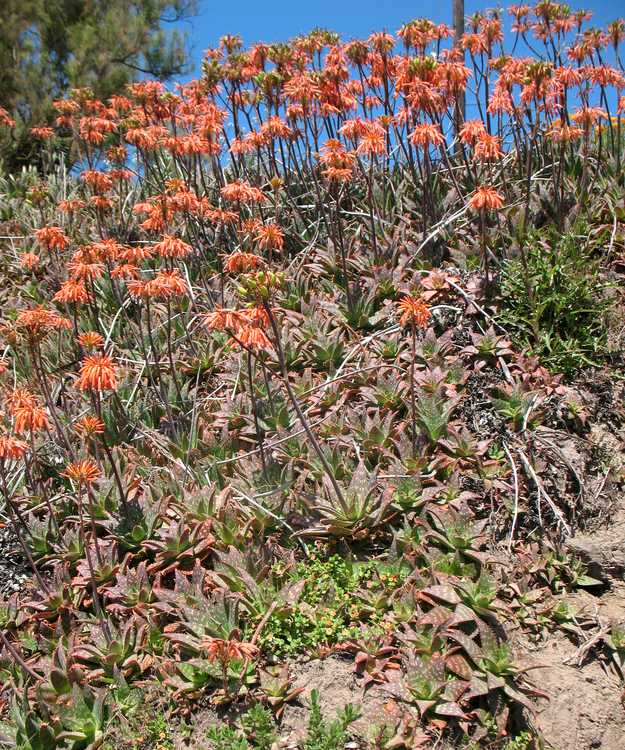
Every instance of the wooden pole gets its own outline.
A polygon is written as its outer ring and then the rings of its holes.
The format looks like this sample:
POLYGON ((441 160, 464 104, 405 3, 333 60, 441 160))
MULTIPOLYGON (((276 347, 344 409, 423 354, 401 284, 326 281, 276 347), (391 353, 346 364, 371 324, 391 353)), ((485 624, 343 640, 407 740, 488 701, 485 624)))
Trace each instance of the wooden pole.
MULTIPOLYGON (((464 0, 452 0, 453 7, 454 47, 459 47, 462 35, 464 34, 465 23, 464 0)), ((466 99, 464 90, 458 97, 454 110, 454 128, 456 140, 458 138, 460 129, 465 118, 466 106, 466 99)), ((460 153, 461 149, 461 144, 457 140, 456 147, 456 153, 460 153)), ((464 60, 464 51, 461 56, 464 60)))

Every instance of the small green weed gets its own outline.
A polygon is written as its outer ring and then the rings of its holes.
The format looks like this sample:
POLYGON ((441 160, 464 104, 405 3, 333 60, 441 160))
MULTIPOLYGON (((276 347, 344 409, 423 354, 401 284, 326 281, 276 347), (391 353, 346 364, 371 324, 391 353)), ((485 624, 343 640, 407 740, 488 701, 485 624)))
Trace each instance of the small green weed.
POLYGON ((348 738, 347 731, 349 725, 359 718, 360 712, 351 704, 347 704, 342 710, 337 712, 337 718, 330 722, 324 720, 320 706, 318 690, 311 690, 311 710, 308 725, 308 733, 303 745, 304 750, 339 750, 343 748, 348 738))
POLYGON ((509 739, 502 750, 529 750, 534 746, 534 742, 532 736, 529 732, 522 732, 514 738, 509 739))
POLYGON ((274 720, 270 711, 259 703, 257 703, 245 713, 241 719, 241 724, 247 738, 252 743, 254 747, 260 750, 269 750, 277 738, 276 736, 274 720))
MULTIPOLYGON (((240 730, 225 723, 210 727, 207 732, 211 750, 269 750, 277 741, 276 727, 271 712, 258 702, 240 718, 240 730)), ((343 709, 338 711, 335 719, 331 721, 324 719, 320 704, 318 690, 311 690, 311 706, 306 737, 303 742, 303 750, 341 750, 348 738, 347 728, 360 717, 360 711, 351 704, 347 704, 343 709)))
POLYGON ((579 225, 568 235, 557 235, 553 231, 543 240, 536 234, 531 236, 526 251, 526 269, 520 260, 510 260, 504 265, 502 288, 504 306, 502 321, 506 327, 520 337, 520 342, 534 352, 549 369, 570 376, 582 366, 594 364, 607 355, 607 333, 606 318, 610 305, 605 295, 606 283, 600 278, 597 260, 593 258, 584 241, 584 226, 579 225))
POLYGON ((236 729, 225 724, 221 724, 209 728, 207 732, 207 737, 211 744, 212 750, 250 750, 250 745, 245 737, 240 736, 236 729))
MULTIPOLYGON (((279 654, 292 654, 304 651, 313 651, 324 645, 334 644, 359 635, 363 615, 357 603, 359 598, 356 592, 363 587, 368 593, 396 588, 403 579, 403 572, 389 574, 384 566, 375 562, 360 563, 344 559, 336 555, 327 559, 315 558, 299 564, 291 574, 293 580, 304 580, 305 585, 299 600, 293 607, 276 613, 269 618, 259 642, 264 651, 279 654)), ((377 612, 368 619, 373 624, 384 612, 377 612)))

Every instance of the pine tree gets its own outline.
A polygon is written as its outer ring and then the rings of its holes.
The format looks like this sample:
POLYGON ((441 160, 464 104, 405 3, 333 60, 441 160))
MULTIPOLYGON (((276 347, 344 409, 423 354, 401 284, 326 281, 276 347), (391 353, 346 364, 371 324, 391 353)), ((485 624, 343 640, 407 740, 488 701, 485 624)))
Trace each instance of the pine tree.
POLYGON ((72 88, 87 87, 100 99, 122 90, 126 83, 148 75, 164 80, 186 73, 188 60, 186 35, 174 25, 193 15, 197 8, 197 0, 3 0, 0 4, 0 103, 17 121, 16 128, 0 142, 0 155, 6 169, 12 170, 37 159, 36 146, 28 136, 30 126, 48 123, 52 116, 52 101, 67 94, 72 88))

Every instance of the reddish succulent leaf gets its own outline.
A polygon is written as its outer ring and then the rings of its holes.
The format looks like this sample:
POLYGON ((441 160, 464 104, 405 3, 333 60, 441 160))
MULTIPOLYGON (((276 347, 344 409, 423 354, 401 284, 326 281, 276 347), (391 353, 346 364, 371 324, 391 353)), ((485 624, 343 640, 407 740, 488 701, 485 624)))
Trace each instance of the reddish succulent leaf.
POLYGON ((436 606, 420 617, 417 621, 418 625, 432 625, 436 627, 440 627, 450 621, 453 616, 453 612, 448 608, 441 606, 436 606))
POLYGON ((453 654, 447 657, 446 662, 448 669, 461 678, 467 680, 471 679, 473 671, 466 660, 459 654, 453 654))
POLYGON ((455 605, 462 601, 452 586, 443 584, 438 584, 436 585, 432 585, 422 590, 420 593, 425 595, 430 596, 450 604, 455 605))
POLYGON ((536 712, 536 706, 525 695, 508 684, 505 684, 504 691, 509 697, 518 702, 522 705, 533 714, 537 713, 536 712))
POLYGON ((506 683, 504 679, 487 671, 486 676, 487 683, 489 690, 494 690, 499 689, 505 687, 506 683))
POLYGON ((455 717, 465 719, 466 715, 462 709, 457 703, 453 702, 446 702, 438 705, 435 711, 436 715, 445 716, 455 717))
POLYGON ((470 683, 470 687, 469 691, 465 694, 465 699, 469 700, 476 697, 481 697, 486 695, 490 692, 487 683, 481 679, 473 676, 470 683))
POLYGON ((445 635, 460 645, 476 665, 481 657, 481 652, 474 640, 465 634, 455 629, 449 629, 445 631, 445 635))

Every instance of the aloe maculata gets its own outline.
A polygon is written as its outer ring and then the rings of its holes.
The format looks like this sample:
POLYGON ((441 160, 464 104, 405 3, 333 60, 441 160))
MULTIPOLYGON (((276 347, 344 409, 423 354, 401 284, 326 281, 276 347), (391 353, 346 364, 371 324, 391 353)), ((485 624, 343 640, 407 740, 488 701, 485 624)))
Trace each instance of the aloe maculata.
MULTIPOLYGON (((510 620, 535 634, 580 627, 561 596, 569 588, 600 585, 559 548, 588 511, 579 470, 561 449, 564 439, 585 431, 599 410, 576 400, 567 376, 606 357, 608 336, 597 333, 625 267, 621 175, 624 23, 615 21, 603 34, 589 29, 586 15, 551 1, 512 8, 509 34, 498 12, 476 13, 452 45, 450 28, 422 19, 352 42, 320 29, 282 44, 244 46, 234 35, 207 51, 199 78, 173 91, 144 79, 103 103, 83 89, 56 103, 57 127, 37 129, 32 137, 70 146, 82 169, 0 177, 1 308, 0 387, 0 512, 33 575, 27 587, 0 604, 0 743, 10 748, 95 747, 105 739, 109 717, 131 719, 135 691, 152 685, 171 699, 170 710, 188 714, 204 699, 220 705, 231 719, 243 704, 263 703, 279 718, 295 698, 299 655, 352 654, 356 674, 391 693, 398 734, 418 726, 429 738, 465 734, 475 742, 500 742, 536 691, 504 641, 510 620), (511 557, 494 565, 491 552, 502 540, 511 557)), ((623 636, 617 625, 596 638, 616 673, 623 675, 623 636)), ((348 719, 314 735, 346 737, 348 719)), ((617 377, 607 419, 620 420, 617 377)))

